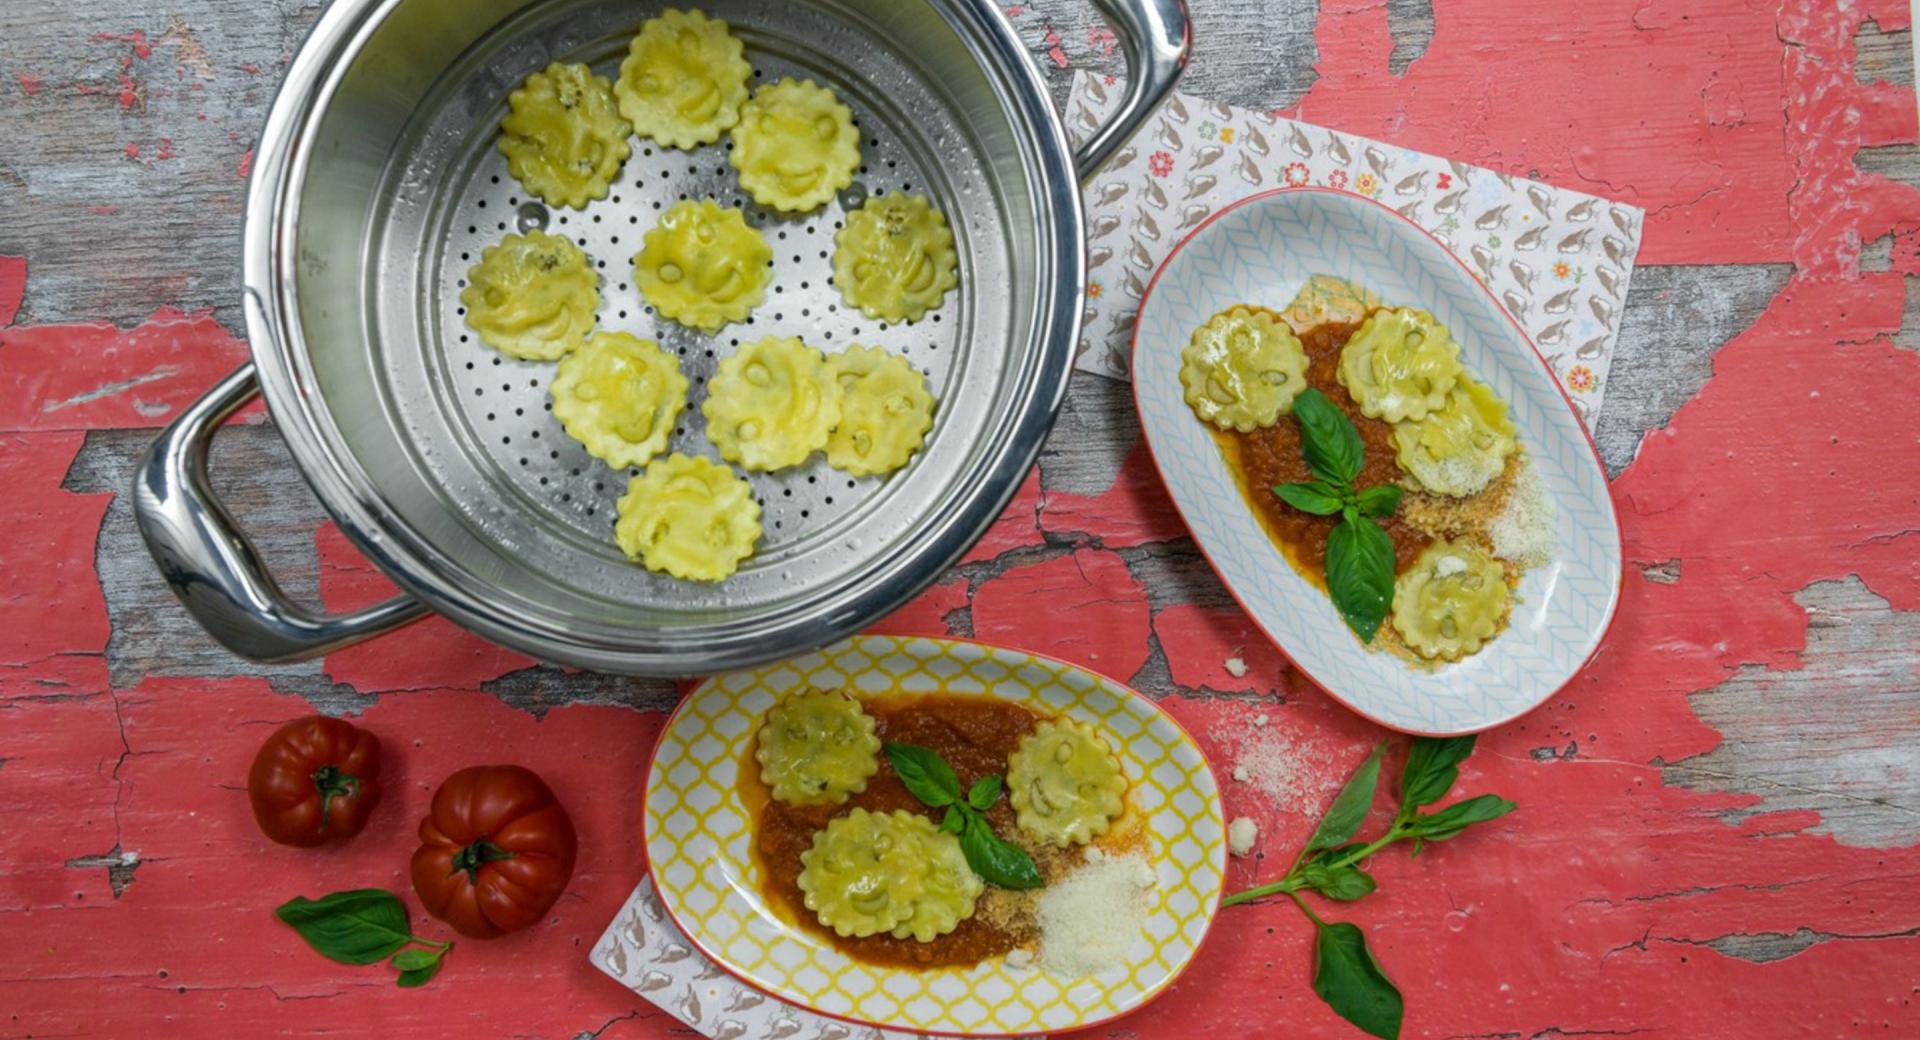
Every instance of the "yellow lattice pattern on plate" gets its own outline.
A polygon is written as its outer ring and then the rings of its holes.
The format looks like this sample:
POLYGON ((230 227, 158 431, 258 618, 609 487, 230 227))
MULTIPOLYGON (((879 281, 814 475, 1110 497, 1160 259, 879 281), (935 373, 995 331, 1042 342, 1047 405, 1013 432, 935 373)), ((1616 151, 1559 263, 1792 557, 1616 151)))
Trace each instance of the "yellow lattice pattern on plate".
POLYGON ((647 852, 660 898, 680 926, 708 956, 774 995, 826 1013, 890 1027, 974 1035, 1024 1034, 1080 1028, 1129 1012, 1159 994, 1193 956, 1218 905, 1227 857, 1219 792, 1202 753, 1181 728, 1147 699, 1119 684, 1066 664, 981 644, 865 635, 781 664, 713 678, 688 695, 662 735, 647 780, 645 819, 647 852), (1160 882, 1148 923, 1125 966, 1094 977, 1059 978, 1036 966, 1014 970, 998 959, 967 968, 917 972, 892 970, 851 960, 818 938, 785 924, 762 900, 750 852, 751 822, 738 797, 738 770, 763 716, 780 695, 805 688, 981 694, 1098 726, 1120 758, 1130 785, 1128 815, 1137 817, 1160 882))

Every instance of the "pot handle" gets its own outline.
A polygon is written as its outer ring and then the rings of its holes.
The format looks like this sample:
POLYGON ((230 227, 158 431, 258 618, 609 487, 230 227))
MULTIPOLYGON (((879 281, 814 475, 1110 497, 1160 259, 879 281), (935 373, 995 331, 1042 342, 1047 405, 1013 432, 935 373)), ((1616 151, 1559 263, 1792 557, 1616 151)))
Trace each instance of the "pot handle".
POLYGON ((1191 50, 1191 35, 1186 0, 1094 0, 1095 5, 1116 29, 1124 44, 1128 75, 1126 93, 1114 115, 1075 151, 1075 169, 1082 183, 1090 179, 1122 143, 1131 137, 1166 97, 1183 72, 1191 50))
POLYGON ((165 580, 196 620, 217 641, 237 654, 263 662, 286 662, 307 659, 365 639, 420 618, 428 612, 423 604, 404 595, 342 616, 317 615, 288 600, 210 487, 207 471, 208 447, 215 429, 260 392, 252 362, 243 365, 185 411, 161 433, 143 459, 135 477, 134 510, 137 525, 165 580))

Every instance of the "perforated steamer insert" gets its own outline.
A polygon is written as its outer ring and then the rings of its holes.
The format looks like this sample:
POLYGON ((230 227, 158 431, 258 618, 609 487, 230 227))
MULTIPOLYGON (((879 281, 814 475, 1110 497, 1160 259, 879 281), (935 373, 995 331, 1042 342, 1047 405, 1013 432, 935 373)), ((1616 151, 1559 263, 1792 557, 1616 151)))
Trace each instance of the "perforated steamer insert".
MULTIPOLYGON (((248 206, 248 318, 261 387, 303 473, 353 541, 417 600, 500 642, 561 663, 618 671, 690 675, 807 650, 871 622, 927 584, 986 529, 1024 476, 1063 394, 1078 326, 1084 264, 1076 174, 1042 85, 1003 18, 986 0, 719 0, 698 5, 743 40, 756 87, 789 76, 829 85, 855 114, 863 160, 852 185, 824 208, 791 217, 754 205, 727 161, 727 139, 686 152, 639 139, 607 197, 581 210, 546 206, 519 187, 495 145, 509 92, 552 61, 583 62, 613 80, 634 32, 658 7, 600 0, 336 0, 294 62, 263 139, 248 206), (551 416, 553 364, 504 358, 466 327, 458 293, 485 247, 535 226, 574 240, 600 275, 599 327, 655 340, 676 356, 693 387, 669 450, 717 458, 699 409, 718 361, 760 336, 795 336, 830 354, 857 342, 899 353, 925 373, 937 407, 927 443, 903 471, 854 479, 815 458, 795 469, 746 475, 763 507, 764 538, 738 574, 720 584, 682 582, 628 563, 613 541, 616 505, 632 474, 590 456, 551 416), (747 320, 708 334, 656 316, 635 289, 630 260, 661 213, 681 199, 741 206, 775 251, 765 302, 747 320), (960 285, 918 323, 881 324, 845 304, 831 281, 834 234, 865 199, 895 190, 928 195, 953 227, 960 285)), ((295 658, 368 636, 421 613, 418 602, 338 618, 312 617, 285 603, 196 476, 210 423, 245 397, 251 382, 238 372, 158 442, 142 482, 141 528, 181 597, 226 644, 254 657, 295 658)), ((1136 126, 1173 81, 1186 48, 1180 0, 1107 1, 1143 74, 1122 121, 1136 126)), ((1129 128, 1095 136, 1100 155, 1129 128)))

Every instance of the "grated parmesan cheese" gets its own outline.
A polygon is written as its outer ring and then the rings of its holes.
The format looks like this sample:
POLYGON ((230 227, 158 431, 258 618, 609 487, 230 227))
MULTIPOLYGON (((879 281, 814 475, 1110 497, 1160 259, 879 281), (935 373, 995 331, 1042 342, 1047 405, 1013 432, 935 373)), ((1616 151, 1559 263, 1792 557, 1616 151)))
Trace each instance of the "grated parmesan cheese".
POLYGON ((1077 870, 1040 892, 1035 914, 1040 928, 1040 960, 1050 973, 1072 977, 1092 975, 1123 966, 1133 945, 1142 936, 1157 880, 1151 865, 1137 852, 1124 855, 1108 855, 1077 870))
POLYGON ((1244 856, 1250 853, 1258 838, 1258 827, 1252 819, 1244 816, 1235 818, 1228 826, 1228 843, 1230 853, 1235 856, 1244 856))
POLYGON ((1495 554, 1521 567, 1539 567, 1550 561, 1555 543, 1556 515, 1552 501, 1545 494, 1531 460, 1525 460, 1516 473, 1502 512, 1488 524, 1488 533, 1492 540, 1495 554))

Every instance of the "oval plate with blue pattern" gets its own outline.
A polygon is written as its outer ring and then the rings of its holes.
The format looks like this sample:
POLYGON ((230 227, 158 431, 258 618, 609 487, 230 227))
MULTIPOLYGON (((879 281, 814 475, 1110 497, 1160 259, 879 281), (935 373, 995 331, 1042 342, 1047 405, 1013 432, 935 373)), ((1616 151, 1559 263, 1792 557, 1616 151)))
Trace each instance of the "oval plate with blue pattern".
POLYGON ((1354 711, 1390 728, 1418 734, 1447 735, 1480 731, 1513 719, 1544 702, 1574 677, 1595 652, 1617 609, 1622 575, 1621 535, 1603 469, 1589 438, 1543 359, 1515 322, 1461 262, 1420 227, 1367 197, 1305 187, 1253 196, 1216 213, 1171 252, 1149 285, 1140 307, 1133 348, 1133 388, 1143 428, 1161 477, 1203 553, 1242 607, 1304 674, 1354 711), (1368 289, 1388 305, 1418 307, 1432 312, 1460 340, 1465 367, 1505 399, 1555 515, 1555 550, 1550 563, 1527 571, 1517 591, 1509 627, 1479 652, 1454 663, 1424 669, 1385 652, 1369 650, 1350 632, 1325 593, 1308 582, 1281 555, 1248 505, 1209 431, 1184 402, 1179 357, 1193 330, 1221 310, 1244 303, 1282 311, 1312 278, 1329 276, 1368 289))

